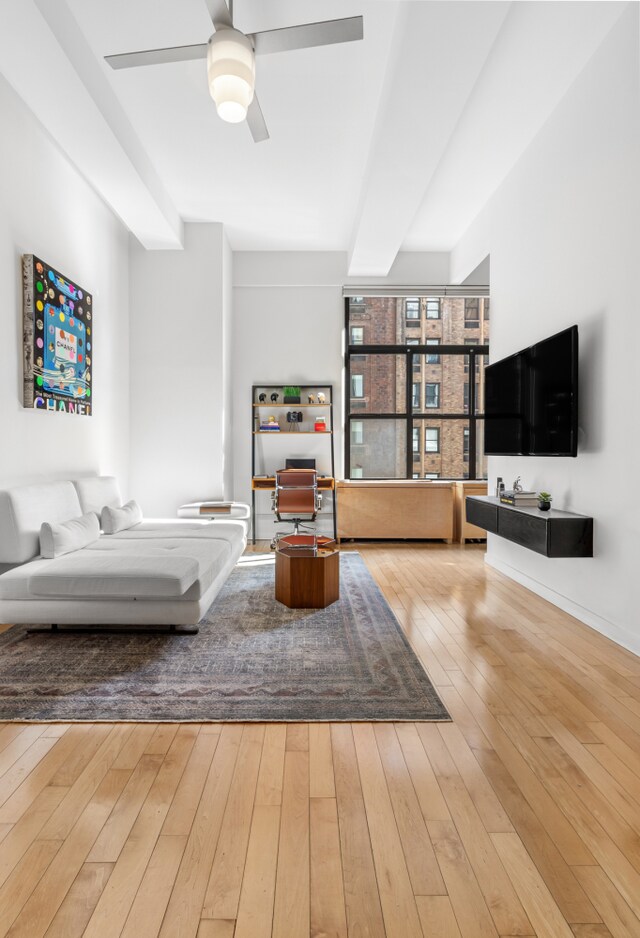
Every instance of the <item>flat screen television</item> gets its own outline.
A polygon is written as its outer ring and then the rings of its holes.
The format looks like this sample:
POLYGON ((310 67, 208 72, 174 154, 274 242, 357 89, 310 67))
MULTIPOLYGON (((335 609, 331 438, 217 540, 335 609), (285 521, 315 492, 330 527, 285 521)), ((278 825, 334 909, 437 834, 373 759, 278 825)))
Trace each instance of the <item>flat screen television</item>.
POLYGON ((578 326, 573 326, 528 348, 488 366, 485 371, 485 453, 494 455, 577 456, 578 404, 578 326))

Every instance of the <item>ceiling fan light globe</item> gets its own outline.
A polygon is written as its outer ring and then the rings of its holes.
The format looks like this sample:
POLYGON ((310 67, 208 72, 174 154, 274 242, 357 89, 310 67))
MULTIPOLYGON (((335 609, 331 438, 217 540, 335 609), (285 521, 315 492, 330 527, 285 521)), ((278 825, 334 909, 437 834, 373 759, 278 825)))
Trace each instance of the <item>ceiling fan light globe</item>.
POLYGON ((248 107, 253 99, 255 84, 255 56, 251 42, 241 33, 236 30, 224 28, 217 31, 209 41, 207 60, 209 88, 220 117, 229 122, 236 123, 245 119, 248 107))
POLYGON ((236 101, 226 100, 216 105, 218 116, 223 120, 230 123, 239 123, 246 119, 248 109, 236 101))

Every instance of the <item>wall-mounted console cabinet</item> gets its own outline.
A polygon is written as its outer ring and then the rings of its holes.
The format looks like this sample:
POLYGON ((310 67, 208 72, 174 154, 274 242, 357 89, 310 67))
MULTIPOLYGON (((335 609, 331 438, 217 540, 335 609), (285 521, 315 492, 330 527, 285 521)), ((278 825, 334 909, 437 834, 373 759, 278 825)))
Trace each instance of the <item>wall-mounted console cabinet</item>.
POLYGON ((593 518, 557 510, 541 511, 537 508, 520 508, 503 504, 498 498, 490 496, 467 496, 466 501, 466 516, 468 521, 494 534, 548 557, 559 558, 593 556, 593 518))

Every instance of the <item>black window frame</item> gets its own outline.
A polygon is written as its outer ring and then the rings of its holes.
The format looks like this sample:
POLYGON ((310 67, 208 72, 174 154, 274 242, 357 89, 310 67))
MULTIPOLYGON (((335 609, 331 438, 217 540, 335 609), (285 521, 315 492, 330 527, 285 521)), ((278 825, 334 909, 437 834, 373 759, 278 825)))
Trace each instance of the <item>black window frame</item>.
MULTIPOLYGON (((484 414, 477 413, 476 381, 469 382, 469 407, 467 413, 433 413, 435 407, 416 412, 412 406, 413 365, 412 356, 432 354, 436 348, 438 356, 465 356, 469 356, 469 372, 476 375, 476 361, 482 356, 489 356, 489 344, 479 342, 476 346, 466 345, 376 345, 372 344, 351 346, 347 344, 345 350, 345 370, 347 387, 351 390, 351 358, 366 355, 381 355, 406 356, 406 366, 405 411, 389 413, 363 413, 357 409, 352 411, 352 399, 356 404, 363 399, 353 399, 345 393, 345 441, 344 454, 346 479, 357 478, 351 475, 350 458, 351 420, 406 420, 405 444, 406 448, 406 464, 405 475, 393 478, 413 479, 413 448, 412 444, 414 421, 419 420, 437 421, 462 420, 467 423, 469 434, 469 450, 468 471, 463 480, 477 480, 477 426, 479 421, 484 420, 484 414)), ((349 337, 350 315, 349 297, 345 301, 345 335, 349 337)), ((391 477, 378 477, 387 481, 391 477)), ((375 481, 375 477, 367 477, 375 481)))

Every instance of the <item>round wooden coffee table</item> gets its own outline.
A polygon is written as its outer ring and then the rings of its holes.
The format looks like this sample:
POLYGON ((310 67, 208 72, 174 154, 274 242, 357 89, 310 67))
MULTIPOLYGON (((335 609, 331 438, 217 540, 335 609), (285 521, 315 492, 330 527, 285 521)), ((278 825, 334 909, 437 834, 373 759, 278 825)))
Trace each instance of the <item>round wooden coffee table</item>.
POLYGON ((276 550, 275 561, 275 599, 291 608, 323 608, 339 600, 339 550, 335 548, 280 547, 276 550))

